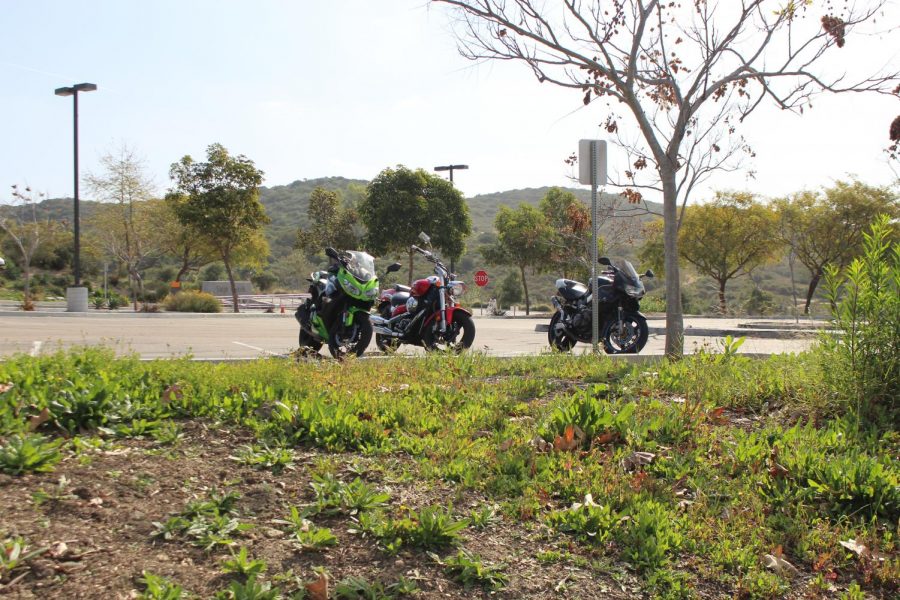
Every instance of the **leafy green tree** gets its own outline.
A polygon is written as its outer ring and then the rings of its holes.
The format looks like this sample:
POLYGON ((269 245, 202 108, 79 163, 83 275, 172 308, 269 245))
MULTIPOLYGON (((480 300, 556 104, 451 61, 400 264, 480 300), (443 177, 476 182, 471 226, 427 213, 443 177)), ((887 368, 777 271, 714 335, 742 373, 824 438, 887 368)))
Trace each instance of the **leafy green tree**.
POLYGON ((657 277, 665 277, 665 253, 663 239, 663 219, 658 219, 649 222, 643 225, 642 229, 644 241, 638 251, 638 255, 642 268, 645 267, 652 269, 657 277))
POLYGON ((316 187, 310 195, 308 210, 309 226, 307 230, 299 228, 293 248, 304 251, 308 255, 320 254, 324 248, 328 246, 341 249, 354 249, 359 245, 360 240, 355 229, 358 221, 358 215, 356 210, 343 206, 339 192, 316 187))
POLYGON ((900 207, 897 194, 888 188, 869 186, 858 181, 848 182, 838 181, 833 187, 825 188, 820 192, 804 191, 785 198, 775 200, 774 205, 779 218, 779 236, 798 259, 811 273, 803 312, 808 315, 812 299, 828 264, 840 269, 845 267, 861 253, 864 233, 879 214, 885 214, 892 218, 900 217, 900 207))
POLYGON ((156 211, 156 220, 159 228, 165 232, 162 241, 162 249, 177 261, 178 269, 174 277, 174 281, 179 282, 190 273, 198 271, 215 260, 219 254, 206 238, 196 235, 191 227, 182 223, 177 216, 177 207, 180 202, 186 201, 186 196, 177 196, 169 194, 166 198, 161 209, 156 211))
POLYGON ((256 168, 253 162, 243 155, 233 156, 220 144, 211 144, 207 150, 207 162, 196 162, 188 155, 170 167, 170 176, 176 185, 167 197, 174 198, 176 215, 181 223, 189 227, 216 250, 225 268, 231 288, 234 312, 239 312, 238 300, 233 271, 235 260, 240 255, 241 263, 259 259, 258 253, 268 254, 267 244, 257 242, 265 224, 270 222, 258 197, 258 189, 263 179, 263 172, 256 168), (239 252, 251 242, 256 252, 252 255, 239 252))
POLYGON ((506 306, 508 307, 515 303, 521 302, 523 297, 523 287, 521 283, 519 274, 515 271, 510 271, 507 275, 501 282, 498 299, 501 307, 506 306))
POLYGON ((547 265, 554 233, 542 212, 531 205, 522 204, 516 209, 511 209, 505 206, 501 206, 495 218, 494 225, 498 238, 495 244, 482 248, 482 255, 489 264, 516 266, 519 270, 525 299, 526 315, 530 313, 530 300, 526 276, 526 269, 538 270, 547 265))
POLYGON ((554 187, 540 200, 539 208, 552 232, 548 245, 549 254, 544 268, 560 273, 565 277, 589 277, 590 269, 590 248, 592 235, 590 210, 573 193, 554 187))
POLYGON ((719 309, 722 314, 727 314, 725 291, 728 281, 741 275, 749 274, 755 267, 776 260, 782 251, 781 244, 777 241, 775 216, 771 210, 755 201, 752 194, 743 192, 717 192, 715 200, 711 203, 689 207, 680 232, 679 243, 683 258, 701 273, 713 278, 718 284, 719 309))
POLYGON ((368 185, 366 197, 359 206, 360 216, 368 231, 365 242, 368 249, 378 255, 405 251, 409 253, 409 282, 413 279, 414 252, 408 248, 417 243, 419 232, 425 232, 430 236, 432 244, 446 256, 454 260, 458 259, 464 251, 464 240, 471 232, 471 223, 467 205, 462 195, 449 181, 421 169, 413 170, 401 165, 394 169, 386 168, 368 185))

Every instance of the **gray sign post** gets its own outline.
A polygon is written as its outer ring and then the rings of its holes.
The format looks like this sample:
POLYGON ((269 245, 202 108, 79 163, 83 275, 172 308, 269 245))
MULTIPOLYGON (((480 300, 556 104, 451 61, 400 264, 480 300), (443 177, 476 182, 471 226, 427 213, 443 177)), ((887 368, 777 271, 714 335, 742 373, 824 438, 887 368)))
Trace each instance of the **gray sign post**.
POLYGON ((592 324, 592 349, 595 354, 599 354, 599 308, 596 300, 599 228, 598 209, 598 186, 607 184, 607 143, 603 140, 579 140, 579 183, 592 186, 591 201, 592 244, 591 253, 592 324))

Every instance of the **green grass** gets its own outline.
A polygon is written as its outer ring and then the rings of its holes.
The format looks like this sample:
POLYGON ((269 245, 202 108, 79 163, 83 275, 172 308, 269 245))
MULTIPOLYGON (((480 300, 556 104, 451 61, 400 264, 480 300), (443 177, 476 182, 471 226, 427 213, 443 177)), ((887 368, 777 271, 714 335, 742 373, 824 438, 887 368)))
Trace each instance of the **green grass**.
MULTIPOLYGON (((314 363, 267 360, 241 364, 200 364, 184 360, 144 362, 95 349, 35 358, 19 356, 0 364, 0 381, 14 384, 0 394, 0 433, 8 473, 54 468, 52 443, 64 457, 85 455, 88 441, 99 435, 177 440, 178 421, 203 419, 250 432, 256 441, 235 453, 236 460, 278 473, 290 465, 296 447, 315 448, 329 456, 312 465, 311 502, 286 518, 301 548, 322 548, 335 542, 333 534, 304 520, 312 515, 352 524, 352 533, 388 552, 453 551, 452 573, 467 585, 513 585, 516 574, 495 571, 465 547, 477 532, 497 526, 539 528, 557 548, 541 552, 540 561, 552 562, 556 556, 587 556, 639 574, 647 592, 660 597, 690 597, 700 584, 714 584, 750 597, 777 597, 799 585, 765 569, 760 557, 777 551, 806 574, 831 573, 880 594, 896 590, 898 568, 896 523, 900 517, 900 437, 895 430, 877 431, 845 415, 841 398, 822 385, 824 363, 812 354, 753 360, 733 354, 700 353, 678 362, 639 367, 592 357, 557 355, 505 359, 471 356, 314 363), (403 507, 386 492, 381 480, 449 487, 457 491, 437 506, 403 507), (839 545, 852 537, 889 559, 879 563, 863 562, 839 545), (450 500, 465 491, 484 499, 481 509, 456 510, 450 500), (28 457, 20 448, 29 439, 28 457)), ((157 525, 157 536, 206 548, 234 544, 245 528, 237 519, 239 500, 227 494, 212 492, 157 525)), ((251 571, 250 562, 234 565, 235 571, 251 571)))

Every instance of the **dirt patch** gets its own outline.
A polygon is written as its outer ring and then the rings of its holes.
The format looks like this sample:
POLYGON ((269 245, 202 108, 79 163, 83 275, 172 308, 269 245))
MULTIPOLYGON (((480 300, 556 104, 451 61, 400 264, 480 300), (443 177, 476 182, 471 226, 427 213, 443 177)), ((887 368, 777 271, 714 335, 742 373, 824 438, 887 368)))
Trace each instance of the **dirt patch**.
MULTIPOLYGON (((276 519, 284 519, 291 506, 305 505, 312 501, 311 472, 323 459, 339 462, 339 477, 348 482, 358 475, 391 494, 391 506, 417 508, 451 503, 460 517, 486 502, 474 494, 465 495, 433 483, 397 482, 385 476, 379 462, 408 460, 402 457, 376 458, 349 454, 336 456, 298 448, 295 466, 277 475, 241 464, 230 458, 238 447, 255 441, 248 433, 223 429, 198 421, 182 423, 185 438, 174 447, 163 447, 152 441, 133 439, 118 441, 104 449, 67 457, 52 473, 0 477, 0 532, 5 537, 23 536, 31 550, 47 549, 13 572, 0 592, 8 598, 134 598, 143 588, 139 578, 145 570, 177 582, 193 595, 204 598, 228 587, 233 577, 224 573, 221 562, 232 555, 225 546, 206 551, 180 539, 164 540, 153 536, 156 526, 182 511, 188 502, 206 497, 213 490, 238 492, 237 513, 239 521, 255 527, 234 537, 237 545, 246 547, 252 557, 266 562, 265 578, 288 593, 317 578, 315 569, 324 568, 335 582, 352 575, 391 584, 402 577, 415 581, 420 589, 417 598, 473 598, 493 596, 481 587, 467 589, 455 580, 424 550, 402 550, 396 555, 387 554, 373 539, 351 531, 357 523, 346 515, 314 518, 317 526, 331 528, 339 543, 323 551, 301 551, 276 519)), ((537 556, 552 547, 537 525, 501 519, 482 529, 466 528, 461 546, 491 564, 504 563, 510 580, 507 589, 492 595, 509 598, 577 597, 582 598, 628 598, 639 594, 635 579, 620 574, 615 580, 584 565, 591 559, 585 556, 580 567, 571 561, 539 561, 537 556)), ((456 554, 456 548, 438 552, 443 557, 456 554)))

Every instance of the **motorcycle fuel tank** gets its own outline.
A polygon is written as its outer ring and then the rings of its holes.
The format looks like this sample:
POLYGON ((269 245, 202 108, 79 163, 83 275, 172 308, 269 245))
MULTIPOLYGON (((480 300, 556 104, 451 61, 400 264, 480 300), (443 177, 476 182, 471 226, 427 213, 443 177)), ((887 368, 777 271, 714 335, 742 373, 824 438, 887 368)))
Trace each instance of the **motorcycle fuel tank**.
POLYGON ((426 278, 414 281, 411 288, 411 294, 416 297, 423 296, 431 287, 439 282, 439 278, 433 275, 426 278))

